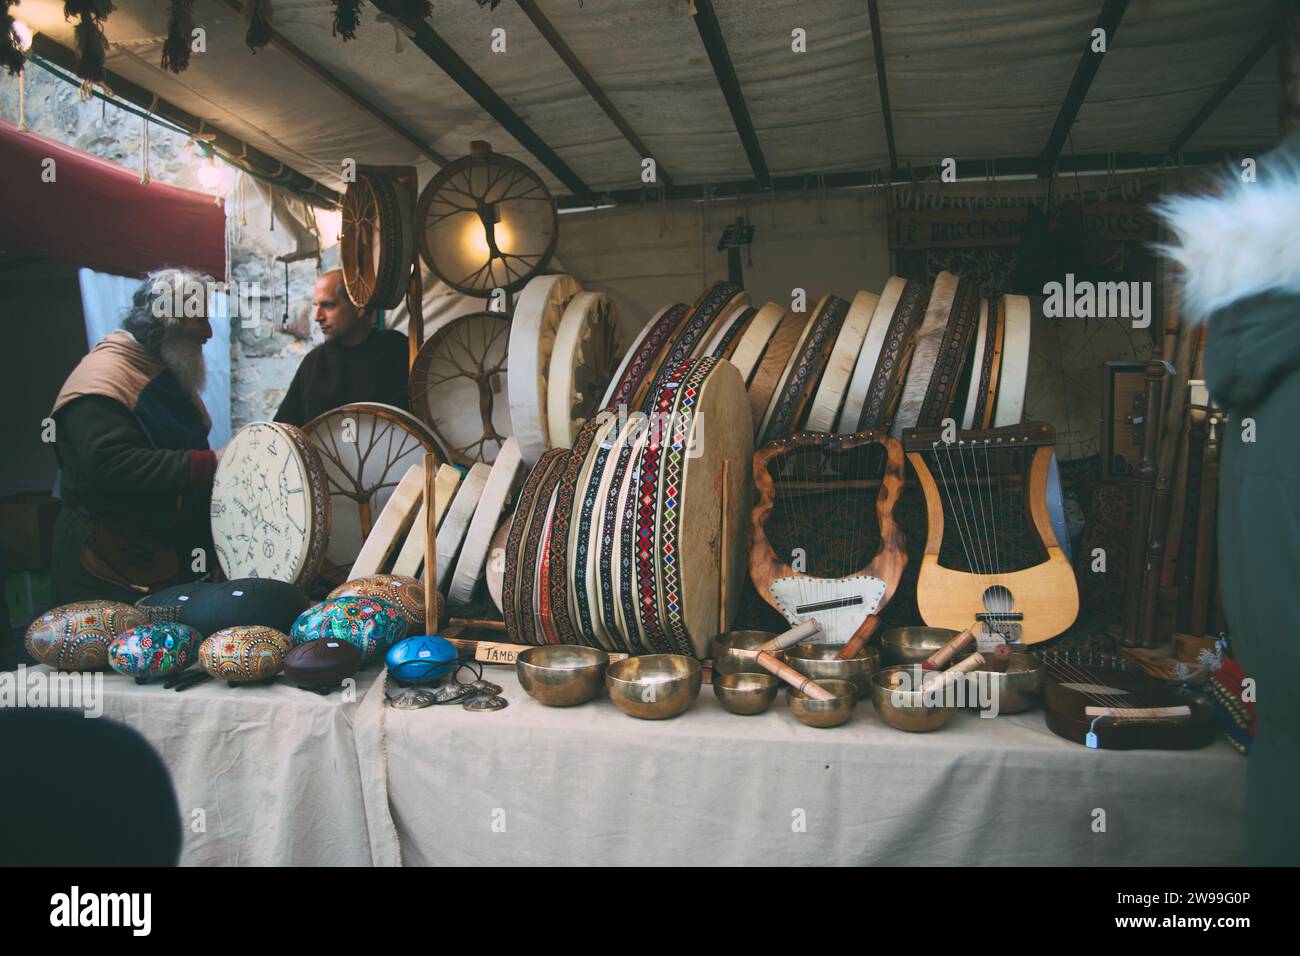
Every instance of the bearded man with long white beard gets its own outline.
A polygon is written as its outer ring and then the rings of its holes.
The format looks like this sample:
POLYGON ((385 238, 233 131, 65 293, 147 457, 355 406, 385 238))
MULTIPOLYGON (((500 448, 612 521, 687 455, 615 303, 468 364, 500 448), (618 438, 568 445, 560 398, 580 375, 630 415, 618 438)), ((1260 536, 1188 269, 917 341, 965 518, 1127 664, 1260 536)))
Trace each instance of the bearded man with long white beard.
POLYGON ((84 357, 65 382, 50 413, 55 421, 55 450, 60 466, 59 495, 63 501, 55 526, 52 573, 55 604, 97 598, 132 602, 148 592, 200 577, 212 554, 208 515, 211 490, 219 455, 207 446, 211 422, 199 394, 206 380, 202 346, 213 335, 206 310, 209 279, 175 269, 150 274, 136 289, 120 329, 106 336, 84 357), (203 562, 195 562, 194 548, 205 551, 203 562))

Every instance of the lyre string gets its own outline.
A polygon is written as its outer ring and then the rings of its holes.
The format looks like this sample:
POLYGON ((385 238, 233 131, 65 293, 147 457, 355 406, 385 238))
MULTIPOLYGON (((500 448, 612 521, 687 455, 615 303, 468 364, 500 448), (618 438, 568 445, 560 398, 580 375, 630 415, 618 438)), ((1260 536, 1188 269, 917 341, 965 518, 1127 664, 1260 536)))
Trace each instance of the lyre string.
POLYGON ((956 475, 951 456, 951 443, 943 443, 948 461, 948 468, 945 469, 943 461, 937 449, 941 443, 937 441, 932 443, 935 462, 939 469, 943 489, 957 525, 958 535, 970 573, 981 577, 979 561, 972 556, 972 549, 968 531, 973 532, 968 526, 967 518, 964 507, 958 508, 957 492, 955 491, 956 475), (953 471, 950 479, 948 471, 953 471))

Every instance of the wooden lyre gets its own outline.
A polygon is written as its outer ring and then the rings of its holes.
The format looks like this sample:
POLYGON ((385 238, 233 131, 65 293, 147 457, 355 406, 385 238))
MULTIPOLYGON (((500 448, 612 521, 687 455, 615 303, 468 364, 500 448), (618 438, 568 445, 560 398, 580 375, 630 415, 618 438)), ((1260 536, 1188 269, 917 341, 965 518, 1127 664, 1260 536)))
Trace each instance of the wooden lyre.
POLYGON ((956 432, 953 441, 944 441, 945 429, 931 427, 906 430, 902 441, 924 493, 927 507, 928 533, 917 584, 917 606, 926 625, 963 631, 978 621, 987 634, 1000 633, 1008 643, 1033 644, 1059 635, 1074 622, 1080 605, 1074 573, 1053 532, 1047 505, 1047 481, 1055 443, 1054 429, 1047 423, 1024 423, 1000 428, 956 432), (1013 570, 1015 544, 1032 544, 1046 560, 1013 570), (940 564, 941 549, 964 563, 963 569, 940 564), (1008 507, 1003 500, 1007 494, 1018 502, 1008 507), (1018 526, 1026 515, 1031 524, 1018 526))
POLYGON ((905 465, 901 443, 882 432, 871 430, 842 435, 803 432, 770 442, 754 453, 753 470, 758 499, 751 515, 750 575, 757 592, 793 625, 817 620, 828 643, 847 644, 855 638, 858 647, 878 624, 877 614, 892 597, 907 560, 904 534, 891 516, 904 484, 905 465), (838 476, 830 480, 799 482, 790 468, 781 469, 781 456, 812 456, 820 452, 823 468, 831 456, 876 444, 884 450, 884 470, 876 500, 875 518, 879 528, 880 541, 878 550, 867 563, 837 578, 802 573, 776 554, 765 526, 775 507, 777 491, 775 472, 781 474, 783 487, 795 494, 814 493, 875 486, 874 476, 838 476))

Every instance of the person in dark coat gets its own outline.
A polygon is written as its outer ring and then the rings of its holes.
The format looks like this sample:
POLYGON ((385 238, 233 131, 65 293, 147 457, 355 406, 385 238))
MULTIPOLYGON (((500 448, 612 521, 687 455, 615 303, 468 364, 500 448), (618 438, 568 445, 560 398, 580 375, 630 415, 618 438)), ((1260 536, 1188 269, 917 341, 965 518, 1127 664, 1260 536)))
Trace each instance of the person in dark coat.
POLYGON ((1158 207, 1177 240, 1164 250, 1183 270, 1182 313, 1187 320, 1208 322, 1204 372, 1211 395, 1230 416, 1222 431, 1217 541, 1223 603, 1238 659, 1254 683, 1258 724, 1249 757, 1246 808, 1248 861, 1262 865, 1300 865, 1300 655, 1300 134, 1298 130, 1276 149, 1257 159, 1257 180, 1249 183, 1234 175, 1217 195, 1173 198, 1158 207))
POLYGON ((359 310, 348 297, 340 269, 323 273, 317 281, 314 294, 315 320, 325 336, 326 341, 311 351, 301 363, 275 417, 275 421, 301 427, 316 416, 344 404, 359 402, 377 402, 409 410, 408 385, 409 349, 407 337, 397 331, 376 329, 374 310, 359 310))
POLYGON ((121 329, 106 336, 78 363, 58 394, 51 415, 55 424, 55 452, 60 468, 58 495, 63 503, 55 523, 52 581, 56 604, 91 599, 133 601, 153 590, 201 577, 213 557, 209 527, 209 501, 219 454, 208 447, 210 420, 199 394, 206 374, 201 347, 213 334, 206 314, 208 279, 174 269, 151 274, 136 290, 121 329))

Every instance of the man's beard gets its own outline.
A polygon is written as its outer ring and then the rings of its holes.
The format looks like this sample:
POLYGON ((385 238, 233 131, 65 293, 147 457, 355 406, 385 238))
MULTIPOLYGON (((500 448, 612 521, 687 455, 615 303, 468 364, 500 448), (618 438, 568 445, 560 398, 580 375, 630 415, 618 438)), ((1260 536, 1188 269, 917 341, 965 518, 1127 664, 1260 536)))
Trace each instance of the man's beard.
POLYGON ((202 391, 206 382, 206 369, 201 342, 187 335, 177 327, 166 331, 158 355, 185 390, 195 393, 202 391))

